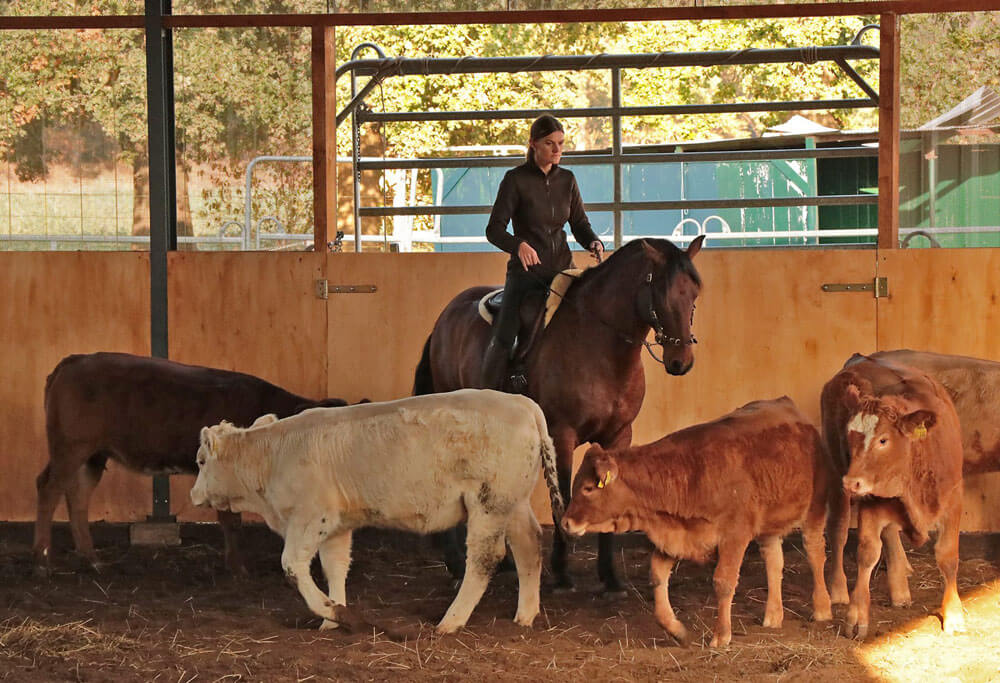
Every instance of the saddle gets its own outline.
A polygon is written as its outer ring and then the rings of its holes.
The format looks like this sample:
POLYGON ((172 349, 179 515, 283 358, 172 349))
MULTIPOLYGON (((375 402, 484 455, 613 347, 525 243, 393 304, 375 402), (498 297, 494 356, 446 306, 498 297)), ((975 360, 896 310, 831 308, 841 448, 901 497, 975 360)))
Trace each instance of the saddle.
MULTIPOLYGON (((543 329, 548 325, 572 283, 579 277, 583 270, 574 268, 563 271, 556 275, 549 287, 549 292, 546 297, 530 294, 526 296, 521 305, 519 330, 511 352, 510 367, 514 380, 514 384, 526 385, 525 372, 525 362, 528 353, 540 337, 543 329)), ((480 315, 488 324, 492 324, 502 305, 504 290, 501 288, 490 292, 480 299, 478 308, 480 315)))

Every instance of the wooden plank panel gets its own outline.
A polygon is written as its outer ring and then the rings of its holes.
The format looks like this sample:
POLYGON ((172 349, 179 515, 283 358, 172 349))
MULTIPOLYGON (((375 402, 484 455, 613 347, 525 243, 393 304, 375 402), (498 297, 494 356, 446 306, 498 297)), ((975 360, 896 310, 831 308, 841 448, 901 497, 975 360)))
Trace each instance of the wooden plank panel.
MULTIPOLYGON (((0 498, 0 521, 34 521, 36 500, 35 479, 48 460, 44 423, 44 381, 58 361, 70 354, 106 350, 145 354, 149 353, 149 261, 147 253, 79 253, 34 252, 30 253, 0 253, 0 292, 4 292, 6 304, 0 308, 0 357, 5 358, 0 385, 0 443, 4 444, 2 468, 3 494, 0 498)), ((151 511, 150 478, 127 472, 112 462, 94 496, 91 508, 91 520, 139 520, 151 511)), ((55 518, 66 520, 64 507, 60 505, 55 518)))
MULTIPOLYGON (((888 277, 890 297, 880 301, 878 309, 878 346, 880 350, 906 348, 1000 360, 1000 309, 997 304, 1000 293, 1000 249, 916 249, 883 251, 879 255, 879 275, 888 277)), ((962 529, 968 531, 979 530, 1000 531, 1000 474, 992 473, 967 478, 962 529)))
POLYGON ((787 395, 819 426, 819 397, 823 384, 842 367, 843 362, 855 351, 871 352, 876 344, 875 300, 871 292, 828 293, 821 290, 822 284, 872 281, 876 253, 872 250, 706 250, 695 261, 704 282, 695 317, 694 332, 699 341, 694 368, 685 377, 669 377, 660 366, 646 359, 647 395, 635 427, 633 443, 647 443, 671 431, 720 416, 749 401, 787 395))
POLYGON ((507 255, 498 252, 430 254, 337 253, 328 255, 327 268, 330 285, 373 284, 378 288, 375 294, 329 294, 329 392, 354 402, 364 397, 373 400, 388 400, 410 395, 414 375, 424 344, 444 306, 460 291, 473 285, 490 284, 502 287, 507 255))
MULTIPOLYGON (((318 398, 325 395, 327 363, 326 345, 327 303, 314 295, 314 281, 323 277, 325 255, 313 253, 212 253, 174 252, 169 255, 169 322, 170 358, 178 361, 251 373, 302 395, 318 398)), ((171 478, 171 509, 182 521, 214 519, 214 513, 193 508, 188 497, 194 477, 175 476, 171 478)))

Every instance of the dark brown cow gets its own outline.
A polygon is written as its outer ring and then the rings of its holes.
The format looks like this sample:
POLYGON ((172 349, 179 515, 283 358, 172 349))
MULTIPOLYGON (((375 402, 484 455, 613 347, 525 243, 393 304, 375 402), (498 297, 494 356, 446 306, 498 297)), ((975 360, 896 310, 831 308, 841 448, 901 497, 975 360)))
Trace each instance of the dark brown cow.
MULTIPOLYGON (((945 583, 941 614, 944 630, 949 633, 963 629, 963 615, 956 584, 962 493, 962 451, 959 421, 947 391, 927 374, 907 366, 856 354, 823 388, 821 399, 824 439, 843 476, 843 486, 832 522, 833 567, 832 594, 834 602, 846 602, 847 588, 843 568, 843 551, 848 529, 850 500, 858 501, 858 575, 847 616, 848 633, 864 639, 869 629, 870 596, 869 587, 871 573, 881 554, 883 538, 904 532, 917 547, 926 541, 930 530, 939 530, 934 553, 945 583)), ((890 594, 893 605, 909 604, 910 597, 906 579, 908 564, 900 544, 887 544, 890 594)))
POLYGON ((786 396, 775 400, 752 402, 719 419, 678 431, 648 445, 607 452, 595 445, 587 453, 574 481, 572 499, 561 524, 568 533, 644 531, 655 547, 651 560, 651 581, 655 588, 655 612, 658 622, 683 645, 690 640, 686 629, 673 613, 668 596, 669 574, 677 559, 690 559, 703 564, 718 549, 714 580, 718 611, 711 647, 727 646, 731 639, 731 606, 745 549, 755 539, 765 560, 769 586, 763 626, 776 628, 782 625, 781 576, 783 568, 782 537, 798 524, 802 526, 805 547, 813 575, 813 617, 821 622, 832 618, 831 604, 824 580, 825 545, 823 536, 829 496, 838 485, 817 431, 786 396))
MULTIPOLYGON (((310 400, 245 373, 183 364, 167 360, 120 353, 103 353, 72 355, 60 361, 46 380, 45 405, 49 462, 37 478, 38 500, 34 545, 35 563, 41 573, 49 572, 52 517, 61 495, 65 495, 73 538, 78 553, 97 568, 97 560, 88 526, 89 500, 102 475, 109 457, 129 469, 147 474, 197 474, 196 456, 201 428, 224 420, 247 427, 258 417, 272 412, 282 418, 315 406, 344 406, 341 399, 310 400)), ((244 572, 234 533, 240 522, 239 514, 220 512, 218 516, 224 531, 227 567, 234 572, 244 572)))

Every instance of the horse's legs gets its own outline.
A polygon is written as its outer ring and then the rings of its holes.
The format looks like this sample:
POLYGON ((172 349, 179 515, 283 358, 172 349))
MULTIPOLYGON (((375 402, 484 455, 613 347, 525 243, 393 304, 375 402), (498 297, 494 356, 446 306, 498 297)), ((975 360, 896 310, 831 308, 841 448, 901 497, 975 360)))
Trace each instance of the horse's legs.
MULTIPOLYGON (((549 433, 552 437, 557 456, 556 466, 560 492, 567 506, 570 502, 573 453, 577 443, 576 433, 570 428, 562 428, 549 433)), ((573 585, 567 571, 567 546, 563 535, 556 530, 553 534, 553 545, 551 559, 551 567, 555 582, 555 589, 571 590, 573 585)))
MULTIPOLYGON (((614 596, 624 596, 625 591, 616 573, 614 565, 615 544, 614 533, 600 533, 598 539, 598 577, 603 582, 605 595, 614 596)), ((602 448, 609 450, 614 449, 627 448, 631 442, 632 432, 631 425, 626 425, 611 439, 606 443, 601 443, 602 448)))

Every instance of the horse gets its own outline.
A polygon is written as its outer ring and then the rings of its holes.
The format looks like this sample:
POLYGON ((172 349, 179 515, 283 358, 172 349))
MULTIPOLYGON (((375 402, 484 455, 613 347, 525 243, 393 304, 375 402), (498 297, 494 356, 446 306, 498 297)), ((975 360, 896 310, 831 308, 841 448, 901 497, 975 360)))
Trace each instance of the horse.
MULTIPOLYGON (((671 376, 685 375, 694 363, 692 326, 696 298, 701 290, 701 279, 692 261, 703 245, 704 234, 683 250, 667 240, 650 238, 632 241, 613 252, 604 262, 583 271, 565 294, 548 325, 523 358, 527 385, 522 391, 542 407, 556 450, 559 485, 565 501, 569 501, 574 449, 582 443, 596 443, 606 450, 630 446, 633 424, 645 395, 645 379, 641 356, 644 346, 671 376), (659 345, 663 356, 657 359, 652 347, 659 345), (655 334, 653 343, 645 340, 651 329, 655 334)), ((461 292, 443 309, 425 343, 414 377, 413 395, 479 387, 481 362, 492 331, 479 312, 478 302, 496 287, 476 286, 461 292)), ((598 575, 609 595, 624 593, 613 564, 613 535, 599 534, 598 575)), ((566 541, 556 532, 550 561, 557 589, 573 588, 566 568, 566 541)), ((457 547, 445 548, 446 563, 453 576, 460 577, 463 564, 457 547)))

